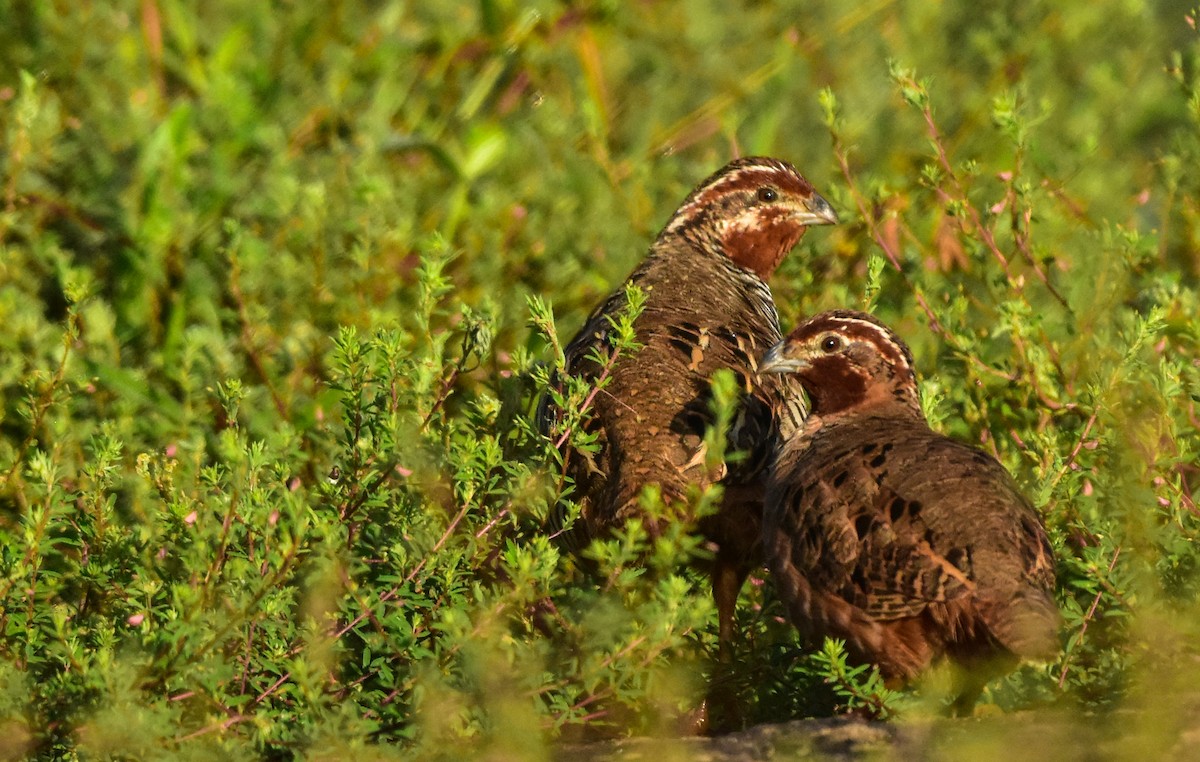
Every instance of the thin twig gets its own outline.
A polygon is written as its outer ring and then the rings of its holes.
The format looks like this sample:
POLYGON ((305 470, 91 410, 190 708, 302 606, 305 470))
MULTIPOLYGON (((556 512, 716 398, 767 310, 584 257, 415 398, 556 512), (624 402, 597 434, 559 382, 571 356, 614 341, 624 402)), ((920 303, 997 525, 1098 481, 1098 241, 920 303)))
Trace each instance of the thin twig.
POLYGON ((289 418, 287 407, 275 386, 255 345, 253 324, 250 318, 243 292, 240 285, 240 263, 236 255, 230 251, 228 258, 230 264, 229 289, 235 305, 240 327, 240 341, 245 354, 256 374, 266 388, 278 413, 286 422, 289 418))
MULTIPOLYGON (((471 504, 465 503, 440 538, 415 567, 410 572, 401 583, 380 596, 379 602, 384 603, 398 595, 401 588, 413 580, 430 558, 435 556, 448 539, 469 510, 471 504)), ((369 615, 369 611, 360 614, 332 635, 334 639, 340 638, 353 628, 369 615)))
MULTIPOLYGON (((1081 647, 1090 622, 1093 618, 1104 591, 1102 588, 1096 594, 1082 622, 1077 642, 1075 648, 1081 647)), ((1064 687, 1070 661, 1071 651, 1065 655, 1057 686, 1060 690, 1064 687)), ((1106 576, 1112 573, 1121 551, 1121 546, 1117 546, 1107 569, 1106 576)))
POLYGON ((286 672, 273 684, 256 697, 253 703, 257 705, 261 703, 278 689, 289 679, 291 675, 290 671, 286 672))
MULTIPOLYGON (((1020 293, 1022 288, 1009 271, 1010 261, 1001 250, 990 228, 984 224, 981 214, 974 204, 969 202, 964 188, 949 160, 942 137, 934 119, 931 106, 927 104, 921 108, 931 140, 934 145, 938 161, 953 186, 957 199, 950 196, 939 186, 934 186, 934 190, 942 200, 949 204, 958 199, 967 210, 974 228, 989 250, 1002 266, 1011 285, 1020 293)), ((1032 269, 1053 297, 1064 306, 1068 306, 1066 301, 1051 284, 1046 275, 1033 259, 1029 257, 1032 269)))
POLYGON ((72 310, 67 316, 67 328, 64 338, 62 355, 53 377, 36 401, 31 401, 31 411, 29 432, 17 449, 10 467, 0 481, 0 488, 5 487, 21 467, 30 448, 37 439, 47 412, 55 403, 54 397, 64 380, 68 362, 72 354, 72 348, 79 336, 78 317, 72 310))
POLYGON ((834 152, 843 176, 861 216, 870 234, 883 251, 889 261, 913 294, 926 316, 932 330, 945 337, 949 336, 938 320, 934 312, 922 294, 915 287, 902 268, 898 254, 887 239, 880 231, 873 213, 868 209, 865 199, 857 187, 848 163, 847 153, 838 134, 833 132, 834 152))
POLYGON ((250 716, 238 714, 222 722, 214 724, 175 739, 175 743, 181 743, 207 734, 219 730, 225 730, 234 725, 252 718, 250 716))

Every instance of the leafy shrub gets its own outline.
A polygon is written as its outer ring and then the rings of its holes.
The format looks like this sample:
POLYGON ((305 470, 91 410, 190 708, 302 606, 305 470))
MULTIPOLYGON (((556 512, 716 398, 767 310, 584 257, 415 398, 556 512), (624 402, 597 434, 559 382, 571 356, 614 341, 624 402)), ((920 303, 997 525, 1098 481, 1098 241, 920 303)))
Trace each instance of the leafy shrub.
MULTIPOLYGON (((1012 709, 1052 703, 1100 712, 1132 707, 1157 718, 1149 749, 1166 749, 1182 718, 1172 701, 1197 678, 1198 327, 1200 110, 1195 19, 1170 4, 1015 4, 975 8, 687 3, 683 12, 652 4, 279 4, 146 2, 47 5, 0 2, 0 429, 0 754, 52 757, 543 756, 551 740, 623 732, 674 732, 696 706, 714 669, 715 619, 704 581, 684 563, 696 543, 682 531, 652 547, 635 527, 598 548, 599 577, 565 556, 539 530, 551 505, 570 490, 530 418, 562 340, 627 272, 687 188, 739 150, 791 158, 835 204, 843 224, 812 233, 784 264, 773 287, 786 326, 821 308, 869 305, 913 343, 930 418, 943 430, 991 450, 1012 470, 1046 516, 1058 556, 1064 644, 1056 663, 1021 669, 984 699, 1012 709)), ((842 706, 890 715, 908 706, 828 645, 814 652, 798 643, 760 579, 741 601, 737 661, 724 675, 753 722, 828 713, 842 706)))

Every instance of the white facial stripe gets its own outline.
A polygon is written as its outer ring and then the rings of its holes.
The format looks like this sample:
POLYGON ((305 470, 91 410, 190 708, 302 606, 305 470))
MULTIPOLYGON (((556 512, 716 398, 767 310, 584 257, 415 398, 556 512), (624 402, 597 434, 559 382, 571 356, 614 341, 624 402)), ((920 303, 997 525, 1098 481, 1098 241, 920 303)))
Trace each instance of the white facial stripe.
POLYGON ((755 231, 761 226, 761 218, 755 209, 746 209, 731 219, 721 221, 720 224, 718 237, 724 239, 729 236, 739 236, 744 234, 748 231, 755 231))
MULTIPOLYGON (((886 347, 891 350, 890 356, 884 353, 888 360, 911 370, 910 354, 903 344, 899 343, 892 331, 872 321, 850 316, 838 315, 827 317, 821 321, 832 323, 835 331, 838 326, 856 326, 876 338, 876 342, 881 348, 886 347)), ((852 341, 853 337, 847 333, 846 339, 852 341)))
POLYGON ((695 191, 690 198, 677 212, 666 228, 666 232, 674 232, 691 221, 698 210, 710 208, 716 200, 726 193, 741 192, 749 193, 762 184, 772 184, 786 187, 784 180, 797 176, 794 170, 782 162, 774 159, 763 159, 751 164, 738 167, 720 176, 695 191), (713 191, 723 187, 728 190, 714 194, 713 191), (747 177, 756 178, 753 182, 746 182, 747 177))

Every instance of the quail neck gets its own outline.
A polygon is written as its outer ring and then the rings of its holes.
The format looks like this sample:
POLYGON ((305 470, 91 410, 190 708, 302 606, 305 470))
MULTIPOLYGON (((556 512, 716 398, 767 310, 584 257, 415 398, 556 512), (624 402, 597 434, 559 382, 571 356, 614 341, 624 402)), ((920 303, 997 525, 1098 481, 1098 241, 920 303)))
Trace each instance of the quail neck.
POLYGON ((659 236, 660 244, 676 239, 682 239, 701 251, 721 254, 738 266, 753 273, 763 280, 768 280, 784 257, 799 241, 808 226, 837 223, 837 217, 828 203, 814 190, 813 186, 788 163, 767 157, 747 157, 732 162, 707 179, 688 196, 659 236))
POLYGON ((866 414, 893 416, 923 420, 911 354, 902 341, 888 328, 866 313, 850 311, 835 311, 820 315, 800 325, 767 353, 760 368, 764 373, 795 373, 811 400, 811 413, 827 424, 844 417, 866 414))

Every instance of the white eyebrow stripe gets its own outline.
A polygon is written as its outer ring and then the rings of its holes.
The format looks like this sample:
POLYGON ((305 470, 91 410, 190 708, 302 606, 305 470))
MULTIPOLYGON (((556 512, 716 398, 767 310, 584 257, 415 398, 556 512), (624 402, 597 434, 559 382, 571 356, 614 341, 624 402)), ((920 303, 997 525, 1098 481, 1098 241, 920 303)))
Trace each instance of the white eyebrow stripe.
POLYGON ((803 185, 810 185, 795 168, 778 159, 760 157, 752 163, 742 164, 714 177, 710 177, 708 181, 694 190, 679 208, 664 229, 664 233, 674 233, 693 220, 695 211, 709 209, 717 198, 726 194, 721 192, 714 198, 711 192, 723 186, 731 186, 729 192, 743 182, 747 187, 737 189, 741 192, 749 192, 750 186, 765 182, 781 186, 785 185, 785 180, 792 179, 800 180, 803 185), (756 183, 745 183, 745 177, 755 178, 759 178, 756 183))
POLYGON ((880 344, 888 347, 894 351, 894 357, 888 359, 894 361, 898 357, 901 364, 910 370, 914 369, 910 352, 893 330, 877 322, 849 315, 842 315, 832 314, 824 317, 820 322, 828 322, 835 325, 856 326, 866 329, 868 333, 877 336, 881 339, 880 344))

